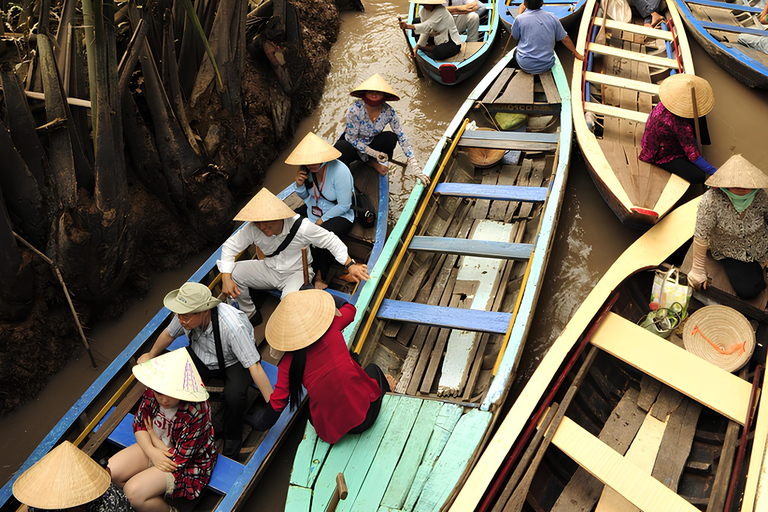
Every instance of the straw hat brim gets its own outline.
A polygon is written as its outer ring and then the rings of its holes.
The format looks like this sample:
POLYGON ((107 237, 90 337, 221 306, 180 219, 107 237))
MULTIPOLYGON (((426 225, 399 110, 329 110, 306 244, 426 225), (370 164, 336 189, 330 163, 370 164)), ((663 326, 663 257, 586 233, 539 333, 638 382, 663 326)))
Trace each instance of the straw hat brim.
POLYGON ((291 165, 309 165, 327 162, 337 159, 341 156, 341 152, 324 140, 310 131, 285 160, 285 163, 291 165))
POLYGON ((283 352, 300 350, 312 344, 324 335, 332 323, 336 311, 334 299, 328 292, 320 290, 303 290, 286 294, 270 317, 265 330, 265 336, 270 346, 283 352))
POLYGON ((163 301, 165 307, 174 313, 181 314, 197 313, 209 310, 217 306, 222 303, 222 301, 212 296, 203 302, 201 303, 185 303, 178 300, 179 294, 181 290, 177 289, 170 292, 165 296, 163 301))
MULTIPOLYGON (((478 168, 484 168, 492 166, 499 162, 504 156, 507 150, 501 149, 479 148, 471 147, 467 149, 467 154, 471 163, 478 168)), ((486 127, 479 127, 477 131, 497 131, 493 129, 486 127)))
POLYGON ((705 183, 710 187, 725 188, 746 188, 751 189, 768 188, 768 176, 762 171, 751 163, 741 155, 737 154, 730 157, 713 175, 709 177, 705 183))
POLYGON ((103 495, 109 487, 111 480, 110 474, 86 454, 67 440, 51 451, 17 478, 12 487, 13 495, 25 505, 44 510, 67 509, 88 503, 103 495))
POLYGON ((719 305, 712 305, 701 308, 690 316, 684 326, 683 337, 684 347, 690 352, 729 372, 736 371, 749 361, 755 348, 756 342, 755 334, 749 322, 741 313, 730 307, 719 305), (730 351, 739 344, 744 343, 743 350, 735 350, 729 354, 723 354, 713 347, 707 340, 726 351, 730 351))
POLYGON ((207 400, 209 395, 197 370, 186 348, 181 348, 156 357, 133 367, 132 371, 137 380, 154 391, 176 399, 191 402, 201 402, 207 400))
POLYGON ((267 189, 263 187, 246 205, 234 218, 235 221, 266 222, 288 219, 293 217, 297 214, 281 200, 267 189))
POLYGON ((400 98, 380 74, 376 73, 351 91, 351 95, 355 97, 362 98, 366 92, 377 92, 382 93, 385 97, 385 101, 398 101, 400 98))
POLYGON ((703 78, 688 74, 678 73, 664 80, 659 89, 659 98, 666 109, 678 116, 686 118, 694 118, 692 95, 691 91, 695 89, 696 97, 697 113, 699 117, 707 115, 714 107, 714 95, 710 84, 703 78))

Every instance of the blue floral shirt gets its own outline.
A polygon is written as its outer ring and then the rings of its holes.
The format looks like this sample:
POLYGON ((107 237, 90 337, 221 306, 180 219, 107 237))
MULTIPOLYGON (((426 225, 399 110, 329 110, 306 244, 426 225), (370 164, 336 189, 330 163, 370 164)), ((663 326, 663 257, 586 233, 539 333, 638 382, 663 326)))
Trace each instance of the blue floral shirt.
POLYGON ((354 102, 346 114, 345 139, 356 148, 362 161, 368 161, 369 156, 363 152, 377 134, 382 133, 388 124, 392 131, 398 138, 399 143, 407 159, 413 157, 413 152, 407 137, 401 128, 399 118, 393 107, 383 102, 380 115, 373 122, 369 116, 364 101, 361 99, 354 102))

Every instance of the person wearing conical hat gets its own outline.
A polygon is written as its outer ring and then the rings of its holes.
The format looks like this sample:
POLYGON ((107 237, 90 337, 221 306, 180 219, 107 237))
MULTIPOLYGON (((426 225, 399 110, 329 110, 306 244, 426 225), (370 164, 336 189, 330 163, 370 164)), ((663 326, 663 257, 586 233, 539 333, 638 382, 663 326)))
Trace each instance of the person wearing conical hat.
POLYGON ((256 347, 253 328, 246 314, 242 311, 213 297, 208 287, 199 282, 187 282, 178 289, 168 293, 164 300, 164 306, 175 314, 169 325, 159 334, 150 352, 139 357, 138 362, 142 363, 162 354, 176 338, 185 335, 189 341, 189 354, 197 370, 205 381, 216 378, 223 378, 225 404, 222 454, 231 458, 238 456, 242 441, 243 416, 247 406, 247 392, 252 382, 256 385, 266 401, 270 399, 272 386, 261 365, 261 357, 256 347), (221 351, 217 350, 220 342, 221 351))
POLYGON ((29 512, 58 511, 109 512, 129 512, 133 510, 127 497, 118 487, 112 484, 109 472, 70 442, 65 440, 18 477, 12 487, 13 494, 20 502, 26 505, 29 512))
POLYGON ((400 30, 410 29, 420 36, 413 50, 412 58, 420 48, 435 60, 446 60, 460 52, 462 41, 453 18, 444 5, 448 0, 410 0, 411 3, 416 3, 420 4, 419 15, 419 23, 409 24, 403 21, 399 21, 400 30))
POLYGON ((693 75, 678 73, 667 78, 662 82, 659 92, 660 101, 653 109, 647 120, 641 143, 642 148, 638 158, 642 161, 657 165, 668 171, 681 177, 691 183, 702 183, 717 170, 699 153, 694 125, 694 111, 700 118, 711 112, 714 106, 714 97, 711 86, 705 79, 693 75), (695 94, 696 104, 695 110, 692 98, 692 90, 695 94))
POLYGON ((295 410, 302 401, 302 385, 308 394, 311 421, 320 438, 332 445, 347 433, 362 433, 373 424, 379 412, 384 394, 396 384, 391 376, 385 375, 375 364, 371 364, 364 370, 352 359, 341 331, 354 319, 356 310, 351 304, 324 291, 316 290, 303 290, 288 294, 277 307, 267 323, 265 336, 270 346, 285 353, 278 366, 278 379, 272 399, 266 408, 259 410, 246 420, 257 432, 267 430, 275 423, 284 409, 289 405, 295 410))
POLYGON ((768 196, 764 189, 768 187, 768 176, 740 155, 734 155, 722 165, 717 172, 706 181, 706 185, 713 187, 706 191, 699 202, 693 244, 693 266, 688 275, 688 283, 697 288, 707 282, 706 266, 708 249, 713 259, 721 263, 733 288, 739 297, 749 300, 758 296, 766 287, 764 265, 768 259, 768 196))
POLYGON ((207 390, 187 350, 181 348, 132 367, 133 374, 146 388, 134 417, 133 426, 136 442, 111 457, 108 464, 114 483, 122 488, 137 512, 178 512, 175 508, 168 505, 163 498, 178 498, 191 500, 197 498, 209 482, 217 458, 207 390))
MULTIPOLYGON (((221 259, 216 262, 221 273, 223 293, 251 318, 256 312, 248 287, 261 290, 280 289, 282 296, 294 291, 298 291, 304 283, 301 248, 309 246, 328 250, 336 261, 348 271, 348 278, 355 282, 369 279, 367 265, 355 262, 348 254, 348 249, 338 236, 296 213, 266 188, 262 188, 237 215, 234 220, 248 221, 222 245, 221 259), (257 246, 266 257, 260 260, 235 261, 235 257, 252 244, 257 246)), ((314 277, 314 270, 309 267, 310 280, 314 277)), ((311 251, 307 259, 312 263, 311 251)))
MULTIPOLYGON (((340 237, 348 233, 353 228, 354 214, 352 207, 354 188, 354 181, 348 166, 338 160, 341 152, 310 131, 285 160, 286 164, 299 166, 293 186, 296 193, 305 201, 305 208, 299 213, 317 225, 322 227, 340 237)), ((315 274, 314 281, 316 287, 321 290, 327 287, 324 278, 326 279, 334 256, 326 249, 311 246, 315 274)))
POLYGON ((338 158, 349 167, 356 161, 366 162, 384 176, 388 171, 387 162, 392 158, 395 147, 399 143, 403 152, 408 160, 408 173, 417 177, 426 184, 430 183, 428 178, 422 171, 412 149, 408 138, 402 129, 399 118, 395 110, 388 102, 400 100, 399 97, 380 74, 376 73, 351 91, 351 96, 358 98, 347 111, 345 118, 345 127, 334 146, 342 155, 338 158), (384 131, 388 125, 392 131, 384 131))

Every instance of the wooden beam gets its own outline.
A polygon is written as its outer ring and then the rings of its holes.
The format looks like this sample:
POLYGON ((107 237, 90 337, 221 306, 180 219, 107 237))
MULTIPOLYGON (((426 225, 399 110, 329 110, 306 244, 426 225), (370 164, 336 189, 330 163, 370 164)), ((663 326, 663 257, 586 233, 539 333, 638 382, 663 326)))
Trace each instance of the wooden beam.
POLYGON ((654 56, 631 51, 595 43, 590 43, 587 48, 587 51, 602 55, 608 55, 624 59, 641 62, 653 66, 662 67, 672 69, 678 69, 678 61, 664 57, 654 56))
POLYGON ((480 332, 487 332, 505 335, 512 315, 507 313, 435 306, 384 299, 377 314, 377 318, 397 320, 450 329, 459 329, 480 332))
POLYGON ((732 25, 709 22, 699 20, 699 22, 706 30, 715 30, 735 33, 762 36, 768 37, 768 31, 761 29, 755 29, 744 27, 737 25, 736 26, 732 25))
POLYGON ((552 133, 541 133, 529 132, 507 131, 471 130, 466 130, 460 140, 459 145, 469 144, 474 141, 512 141, 529 142, 558 143, 560 135, 558 132, 552 133))
POLYGON ((736 11, 740 11, 760 14, 762 12, 762 8, 747 5, 707 0, 686 0, 685 3, 688 4, 701 5, 710 7, 721 8, 736 11))
POLYGON ((611 29, 620 30, 649 37, 663 39, 671 42, 674 38, 674 36, 670 31, 652 28, 641 25, 621 22, 609 19, 605 19, 605 27, 611 29))
POLYGON ((584 102, 584 110, 605 116, 609 116, 643 123, 647 122, 648 114, 597 103, 589 102, 584 102))
POLYGON ((604 85, 641 92, 654 95, 658 95, 659 91, 659 85, 621 77, 613 75, 607 75, 590 71, 585 72, 585 79, 593 84, 604 85))
POLYGON ((441 183, 436 186, 435 193, 440 195, 492 200, 542 202, 546 200, 548 189, 545 187, 536 187, 505 185, 488 185, 453 183, 441 183))
POLYGON ((424 251, 445 254, 454 254, 487 258, 522 260, 530 258, 534 244, 502 242, 495 241, 423 236, 413 238, 408 250, 417 251, 424 251))

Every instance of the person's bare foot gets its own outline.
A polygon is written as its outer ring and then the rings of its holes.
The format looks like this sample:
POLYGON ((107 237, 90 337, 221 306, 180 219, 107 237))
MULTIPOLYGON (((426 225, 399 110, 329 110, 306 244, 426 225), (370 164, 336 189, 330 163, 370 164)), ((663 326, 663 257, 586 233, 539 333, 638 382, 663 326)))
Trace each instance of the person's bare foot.
POLYGON ((324 281, 317 279, 316 279, 314 283, 315 290, 316 289, 321 290, 325 290, 328 286, 324 281))
POLYGON ((651 27, 654 28, 658 27, 663 21, 664 23, 664 17, 657 13, 652 11, 651 16, 651 27))
POLYGON ((386 373, 385 377, 389 385, 390 389, 390 390, 394 392, 398 384, 398 381, 391 375, 386 373))
POLYGON ((369 163, 380 175, 385 176, 388 172, 388 166, 386 165, 373 160, 369 160, 369 163))

